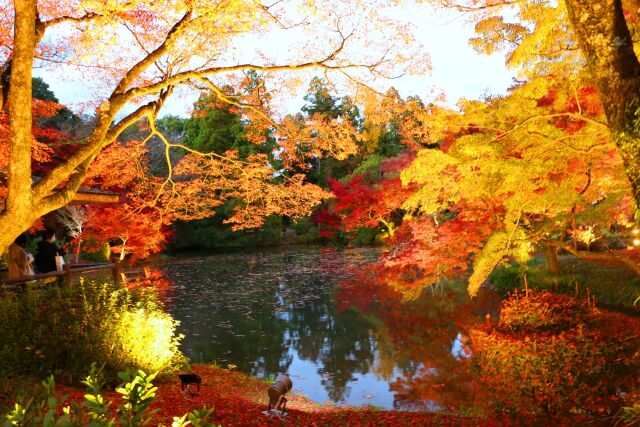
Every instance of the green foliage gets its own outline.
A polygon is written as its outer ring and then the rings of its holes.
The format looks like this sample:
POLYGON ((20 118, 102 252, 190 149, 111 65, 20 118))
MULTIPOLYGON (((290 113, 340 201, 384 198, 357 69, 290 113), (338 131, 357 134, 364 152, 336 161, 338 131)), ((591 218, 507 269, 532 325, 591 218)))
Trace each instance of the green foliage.
POLYGON ((123 403, 118 407, 119 423, 124 427, 144 426, 149 424, 151 414, 144 414, 154 398, 157 387, 153 386, 152 382, 156 375, 155 373, 147 375, 144 371, 140 370, 134 378, 131 377, 131 371, 127 371, 118 373, 118 377, 126 383, 115 389, 122 397, 123 403))
POLYGON ((376 154, 372 154, 363 160, 361 164, 353 171, 349 178, 354 177, 359 175, 363 175, 368 182, 378 182, 382 179, 382 175, 380 167, 383 157, 376 154))
POLYGON ((172 243, 168 246, 173 249, 179 249, 199 247, 208 249, 262 246, 276 245, 280 243, 282 232, 282 218, 273 214, 266 218, 263 226, 258 229, 233 231, 224 221, 230 214, 231 203, 227 202, 223 206, 216 210, 216 215, 211 218, 183 223, 177 223, 173 226, 175 231, 172 243))
POLYGON ((620 415, 620 419, 625 425, 629 426, 633 426, 640 425, 640 401, 636 401, 632 406, 623 407, 620 415))
MULTIPOLYGON (((259 153, 270 155, 271 162, 275 160, 272 155, 277 143, 268 129, 264 132, 262 140, 251 140, 247 133, 249 122, 243 118, 241 112, 220 101, 215 94, 208 94, 200 97, 194 107, 194 112, 191 118, 183 122, 171 117, 165 119, 162 125, 175 134, 183 136, 183 143, 187 146, 201 152, 223 154, 229 150, 237 150, 241 159, 251 155, 259 153)), ((256 73, 250 75, 249 83, 245 88, 246 92, 251 92, 259 88, 264 83, 256 73)))
POLYGON ((185 134, 184 144, 188 146, 204 153, 211 152, 221 154, 228 150, 236 149, 241 150, 241 157, 246 157, 250 152, 250 144, 244 140, 244 127, 241 121, 241 116, 227 109, 210 107, 206 102, 215 103, 215 97, 201 98, 200 102, 206 106, 201 107, 200 115, 192 118, 186 122, 184 126, 185 134))
POLYGON ((137 298, 125 289, 113 289, 110 284, 81 283, 76 286, 38 288, 28 286, 19 292, 6 294, 0 298, 0 376, 15 375, 36 375, 41 376, 63 373, 72 379, 80 376, 87 365, 94 361, 104 365, 107 372, 114 373, 128 368, 159 371, 161 377, 166 377, 186 365, 186 359, 177 348, 181 336, 175 334, 177 323, 152 297, 137 298))
POLYGON ((32 80, 32 98, 48 102, 52 102, 59 103, 58 99, 55 95, 53 91, 50 90, 49 86, 42 78, 38 77, 34 77, 32 80))
POLYGON ((376 244, 376 237, 379 233, 379 230, 373 228, 363 227, 355 230, 355 237, 349 242, 356 246, 371 246, 376 244))
MULTIPOLYGON (((76 129, 84 124, 80 117, 79 117, 66 107, 60 108, 55 116, 42 120, 40 126, 44 128, 50 127, 55 129, 67 131, 71 129, 76 129)), ((50 90, 49 86, 41 77, 36 77, 32 79, 32 98, 48 102, 60 103, 54 92, 50 90)))
MULTIPOLYGON (((349 120, 356 130, 360 130, 362 126, 362 117, 358 108, 349 97, 339 98, 331 94, 332 86, 322 78, 314 77, 311 81, 304 99, 307 103, 302 107, 302 111, 310 118, 312 117, 327 122, 334 120, 349 120)), ((306 172, 308 181, 325 188, 328 187, 328 178, 340 179, 349 175, 362 159, 358 156, 351 156, 343 160, 338 160, 330 156, 329 157, 315 158, 311 161, 312 169, 306 172)))
MULTIPOLYGON (((103 244, 101 248, 93 252, 82 252, 82 258, 88 261, 91 261, 99 263, 108 262, 110 261, 111 251, 109 244, 103 244)), ((96 245, 89 243, 86 247, 96 247, 96 245)))
POLYGON ((336 119, 340 117, 351 121, 355 128, 359 128, 362 120, 359 109, 349 97, 339 98, 331 94, 329 84, 326 80, 316 77, 311 80, 306 94, 303 99, 308 103, 302 107, 302 111, 310 117, 318 115, 326 119, 336 119))
MULTIPOLYGON (((595 266, 592 264, 573 259, 571 264, 567 265, 567 260, 563 259, 562 272, 555 274, 548 272, 543 258, 535 258, 526 264, 527 281, 529 288, 540 290, 550 290, 554 292, 575 296, 577 291, 580 296, 589 294, 595 297, 598 304, 635 309, 639 308, 633 303, 640 295, 640 281, 622 268, 615 268, 602 265, 595 266)), ((524 267, 518 263, 496 268, 489 277, 489 281, 498 289, 505 294, 510 291, 524 289, 523 277, 524 267)))
POLYGON ((292 223, 292 227, 295 232, 296 237, 295 238, 296 243, 305 243, 316 242, 319 238, 319 233, 318 228, 309 217, 295 218, 292 223))
MULTIPOLYGON (((157 373, 147 374, 140 369, 134 377, 129 371, 121 372, 117 375, 124 381, 116 390, 120 395, 121 403, 114 412, 107 411, 115 403, 105 399, 102 393, 103 381, 103 368, 97 369, 93 362, 89 375, 81 382, 87 386, 84 403, 73 402, 63 407, 55 394, 55 383, 52 375, 42 382, 46 395, 40 401, 30 397, 26 402, 22 399, 15 403, 12 409, 2 416, 5 420, 2 426, 7 427, 19 426, 24 427, 113 427, 117 425, 124 427, 142 427, 151 424, 151 418, 157 411, 148 409, 155 397, 156 388, 151 384, 157 373)), ((189 425, 196 427, 213 427, 207 420, 214 411, 204 406, 201 410, 195 410, 181 417, 174 417, 173 427, 185 427, 189 425)))
POLYGON ((178 116, 172 115, 168 115, 161 118, 156 121, 156 126, 161 132, 179 136, 183 134, 185 126, 187 119, 178 116))

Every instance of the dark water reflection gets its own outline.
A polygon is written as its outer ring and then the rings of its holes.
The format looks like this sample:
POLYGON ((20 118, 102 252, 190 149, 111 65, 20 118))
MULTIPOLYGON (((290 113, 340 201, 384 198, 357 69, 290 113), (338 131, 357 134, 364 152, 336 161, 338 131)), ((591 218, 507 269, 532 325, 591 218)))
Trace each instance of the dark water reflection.
MULTIPOLYGON (((162 266, 163 273, 176 283, 168 302, 169 310, 181 323, 181 331, 185 336, 181 349, 195 362, 215 362, 222 366, 233 363, 240 370, 259 377, 268 378, 284 372, 291 374, 295 390, 318 402, 332 401, 340 404, 371 405, 388 408, 450 408, 450 404, 431 393, 421 392, 415 380, 427 376, 431 382, 445 380, 444 370, 456 371, 456 365, 465 359, 464 333, 459 326, 459 318, 471 323, 481 321, 487 311, 495 310, 498 300, 469 304, 463 292, 441 290, 393 313, 394 305, 384 304, 384 296, 353 285, 359 271, 378 257, 375 249, 336 251, 317 248, 289 247, 238 253, 178 257, 162 266)), ((466 389, 452 373, 450 380, 454 383, 441 394, 454 393, 461 400, 457 388, 466 389)), ((441 389, 449 385, 434 384, 441 389)))

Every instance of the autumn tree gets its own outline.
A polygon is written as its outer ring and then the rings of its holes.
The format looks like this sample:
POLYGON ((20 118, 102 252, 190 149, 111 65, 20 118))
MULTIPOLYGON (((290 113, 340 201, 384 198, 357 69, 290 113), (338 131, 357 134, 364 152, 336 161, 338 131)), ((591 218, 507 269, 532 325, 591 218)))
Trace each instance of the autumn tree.
POLYGON ((155 197, 163 182, 163 178, 155 176, 150 170, 147 147, 140 141, 122 142, 118 141, 103 150, 92 164, 87 173, 85 184, 120 194, 120 203, 87 207, 84 228, 74 243, 90 252, 94 252, 108 245, 113 253, 117 254, 122 261, 129 255, 134 262, 163 250, 170 234, 169 226, 176 216, 172 204, 163 205, 155 197))
POLYGON ((639 99, 640 89, 640 63, 636 53, 640 3, 635 0, 575 0, 531 2, 522 0, 445 0, 437 4, 466 13, 475 20, 478 36, 470 41, 478 50, 489 53, 502 49, 507 51, 507 63, 514 67, 523 69, 527 75, 551 74, 569 76, 576 75, 576 70, 584 70, 592 79, 594 87, 598 90, 606 119, 616 145, 620 151, 626 174, 631 184, 636 207, 640 204, 640 130, 638 124, 640 117, 639 99), (508 20, 501 14, 506 10, 514 11, 514 20, 508 20))
POLYGON ((45 128, 52 128, 65 134, 66 138, 59 137, 62 139, 67 139, 79 130, 81 126, 85 125, 80 117, 66 107, 62 105, 57 97, 46 82, 42 78, 36 77, 32 79, 32 95, 33 99, 40 100, 58 106, 54 116, 42 119, 38 125, 45 128))
POLYGON ((357 164, 362 141, 359 135, 360 114, 358 108, 348 96, 340 98, 335 95, 335 86, 325 79, 314 76, 310 82, 304 99, 307 103, 301 108, 302 112, 285 117, 284 122, 287 126, 287 135, 282 135, 279 142, 282 151, 277 156, 283 160, 283 174, 304 173, 308 181, 327 188, 329 178, 340 178, 351 172, 357 164))
POLYGON ((334 201, 330 205, 331 211, 341 219, 341 228, 348 232, 354 231, 360 228, 380 229, 388 236, 393 237, 397 227, 401 223, 404 212, 400 208, 410 193, 409 186, 403 186, 399 176, 401 170, 414 160, 413 152, 407 151, 394 158, 381 160, 377 166, 377 176, 368 177, 356 170, 352 176, 342 182, 334 179, 329 179, 330 188, 334 196, 334 201))
MULTIPOLYGON (((442 136, 437 150, 427 149, 419 151, 416 159, 401 175, 403 183, 416 185, 418 189, 405 200, 402 207, 412 215, 403 222, 407 228, 406 242, 386 259, 387 264, 394 267, 411 265, 426 272, 420 279, 427 284, 438 278, 437 274, 464 276, 472 262, 473 269, 469 282, 469 292, 473 295, 497 264, 508 259, 526 261, 537 245, 564 249, 584 259, 608 259, 640 272, 635 261, 627 253, 592 254, 578 246, 587 229, 596 231, 598 238, 609 235, 612 223, 619 223, 624 231, 630 224, 630 195, 619 155, 610 137, 608 126, 603 121, 603 110, 595 90, 587 86, 577 87, 570 81, 549 81, 541 78, 517 85, 508 96, 465 103, 462 114, 443 111, 448 126, 441 128, 442 136)), ((433 116, 430 127, 439 120, 433 116)))
MULTIPOLYGON (((411 55, 411 49, 403 43, 412 41, 410 34, 392 22, 383 11, 389 5, 380 1, 343 4, 339 2, 295 4, 281 1, 270 5, 252 1, 235 3, 186 0, 176 2, 120 1, 104 3, 89 1, 28 0, 1 4, 0 36, 2 40, 1 105, 10 125, 9 153, 5 207, 0 214, 0 251, 4 251, 13 240, 39 217, 68 203, 83 182, 90 166, 99 153, 115 141, 126 128, 142 119, 148 121, 150 133, 160 136, 154 120, 169 97, 179 87, 186 86, 215 92, 220 99, 230 104, 242 104, 242 97, 222 90, 225 85, 233 86, 240 71, 251 69, 269 74, 290 77, 297 71, 319 68, 353 82, 364 81, 365 75, 390 76, 398 72, 395 51, 420 63, 422 55, 411 55), (101 95, 91 101, 96 108, 95 125, 83 144, 36 182, 31 179, 31 149, 33 145, 31 100, 33 60, 50 65, 53 72, 81 71, 100 86, 101 95), (255 45, 256 61, 244 61, 236 53, 241 41, 252 37, 269 42, 255 45), (269 37, 276 37, 291 48, 277 63, 270 60, 269 37), (406 36, 391 44, 399 32, 406 36)), ((275 210, 269 203, 275 202, 276 187, 253 185, 271 179, 274 171, 263 165, 263 158, 255 157, 242 166, 247 181, 236 187, 236 195, 261 206, 250 219, 248 211, 238 214, 237 219, 247 219, 251 227, 259 222, 258 215, 275 210), (248 197, 243 190, 268 189, 260 195, 253 190, 248 197)), ((221 172, 217 177, 225 177, 221 166, 240 165, 237 158, 208 157, 192 151, 193 160, 183 170, 201 176, 189 168, 195 165, 215 168, 221 172)), ((317 197, 291 197, 285 205, 288 212, 307 212, 317 197)), ((169 175, 158 197, 172 200, 182 186, 169 175)), ((302 184, 300 178, 292 177, 287 191, 297 190, 318 197, 321 193, 302 184)), ((167 152, 180 148, 164 138, 167 152)), ((260 105, 245 106, 261 116, 260 105)), ((184 204, 184 212, 194 213, 184 204)), ((288 51, 283 44, 279 52, 288 51)))
MULTIPOLYGON (((188 147, 203 153, 215 153, 221 155, 230 150, 238 152, 240 157, 245 159, 252 154, 262 153, 270 156, 270 161, 277 170, 276 159, 273 155, 277 148, 271 123, 264 123, 261 117, 256 117, 255 112, 223 101, 214 93, 203 93, 195 104, 192 116, 184 122, 182 142, 188 147)), ((270 97, 263 78, 251 69, 243 80, 241 88, 245 104, 260 105, 263 110, 270 111, 270 97)), ((165 126, 169 125, 166 119, 160 119, 165 126)))

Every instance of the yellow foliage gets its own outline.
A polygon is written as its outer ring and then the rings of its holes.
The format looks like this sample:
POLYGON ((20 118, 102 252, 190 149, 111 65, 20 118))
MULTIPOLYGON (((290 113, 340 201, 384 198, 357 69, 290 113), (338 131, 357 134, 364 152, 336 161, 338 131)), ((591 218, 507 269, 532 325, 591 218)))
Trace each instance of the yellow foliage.
POLYGON ((486 243, 474 264, 473 272, 469 279, 468 290, 469 295, 476 296, 482 284, 497 265, 508 253, 508 248, 509 236, 507 232, 502 231, 493 234, 486 243))
POLYGON ((622 166, 607 128, 596 115, 600 111, 589 91, 580 91, 575 86, 580 78, 576 77, 562 81, 538 79, 522 84, 508 95, 483 102, 474 101, 461 103, 462 115, 440 112, 431 112, 431 122, 441 122, 445 116, 448 120, 450 136, 444 149, 424 149, 419 151, 415 161, 401 173, 402 184, 418 186, 402 207, 414 215, 444 215, 444 220, 464 211, 467 205, 495 207, 500 226, 490 236, 479 253, 473 254, 474 268, 469 283, 469 292, 474 295, 497 264, 506 259, 526 262, 534 244, 550 234, 559 232, 581 221, 597 221, 605 225, 619 207, 629 187, 622 166))

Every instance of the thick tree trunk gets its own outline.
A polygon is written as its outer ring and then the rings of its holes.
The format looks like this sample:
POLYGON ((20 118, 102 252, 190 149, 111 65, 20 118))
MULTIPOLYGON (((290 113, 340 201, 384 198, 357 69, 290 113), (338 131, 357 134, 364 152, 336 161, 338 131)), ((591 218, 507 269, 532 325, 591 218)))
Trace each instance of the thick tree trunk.
POLYGON ((19 234, 27 229, 37 218, 34 212, 31 191, 31 181, 32 109, 31 105, 32 89, 32 73, 34 50, 37 39, 36 34, 36 0, 24 0, 14 2, 15 8, 14 45, 9 92, 10 144, 10 150, 8 174, 8 193, 5 205, 5 209, 0 216, 0 224, 2 224, 2 233, 0 233, 0 253, 4 252, 8 246, 19 234))
POLYGON ((634 50, 630 32, 625 19, 621 0, 565 0, 571 24, 600 94, 610 128, 615 142, 620 151, 637 206, 640 205, 640 64, 634 50))

